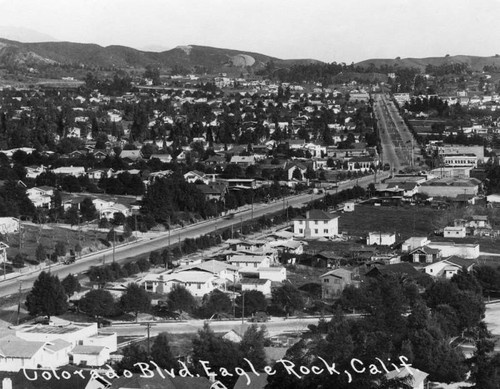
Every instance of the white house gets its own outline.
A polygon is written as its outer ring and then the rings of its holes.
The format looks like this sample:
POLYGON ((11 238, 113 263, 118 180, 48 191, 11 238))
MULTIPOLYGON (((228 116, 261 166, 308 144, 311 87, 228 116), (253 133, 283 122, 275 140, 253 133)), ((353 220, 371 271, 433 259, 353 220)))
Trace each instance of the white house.
POLYGON ((419 247, 425 246, 426 244, 430 243, 430 240, 426 237, 409 237, 402 245, 402 251, 404 252, 408 252, 413 250, 419 247))
POLYGON ((287 278, 286 272, 286 268, 282 267, 259 267, 258 270, 259 278, 277 282, 282 282, 286 280, 287 278))
POLYGON ((229 264, 225 262, 214 260, 210 260, 201 263, 188 265, 179 267, 175 272, 196 271, 208 272, 222 279, 232 282, 239 280, 240 276, 239 271, 239 267, 229 264))
POLYGON ((202 271, 183 271, 176 273, 170 273, 150 274, 144 277, 141 283, 147 291, 158 293, 169 293, 175 285, 180 285, 184 287, 193 295, 197 297, 201 297, 217 288, 222 290, 227 281, 208 272, 202 271))
POLYGON ((444 228, 443 232, 443 236, 446 238, 465 238, 466 236, 466 227, 464 226, 449 226, 444 228))
POLYGON ((9 335, 0 339, 0 370, 5 371, 16 372, 22 369, 37 369, 41 367, 48 368, 56 368, 68 363, 58 364, 58 357, 53 357, 53 353, 49 352, 46 347, 47 342, 43 341, 28 341, 19 338, 13 335, 9 335))
POLYGON ((254 278, 242 278, 240 281, 242 289, 242 292, 256 290, 261 292, 267 297, 271 296, 271 280, 266 279, 254 278))
POLYGON ((44 186, 39 187, 35 187, 27 189, 26 193, 28 197, 35 207, 40 208, 46 208, 50 209, 51 205, 52 197, 54 195, 54 191, 52 187, 44 186))
POLYGON ((369 232, 367 239, 367 245, 392 246, 395 243, 396 239, 396 235, 393 233, 371 232, 369 232))
POLYGON ((184 174, 184 178, 186 182, 190 183, 194 183, 198 181, 200 181, 204 183, 204 184, 208 184, 211 180, 209 176, 208 177, 205 173, 198 171, 194 170, 188 172, 184 174))
POLYGON ((475 263, 473 260, 469 260, 459 257, 453 256, 443 260, 427 265, 424 269, 425 273, 430 275, 434 277, 451 279, 451 278, 464 268, 468 271, 472 270, 475 263))
POLYGON ((77 177, 85 175, 85 168, 80 166, 74 167, 75 166, 72 166, 68 167, 60 167, 52 170, 53 173, 57 175, 71 175, 77 177))
POLYGON ((19 228, 19 219, 11 217, 0 217, 0 233, 3 234, 13 233, 18 232, 19 228))
POLYGON ((346 212, 354 212, 355 208, 355 203, 353 202, 347 202, 344 204, 343 211, 346 212))
POLYGON ((106 347, 101 346, 83 345, 76 345, 71 352, 71 360, 73 364, 80 366, 90 366, 95 367, 100 366, 104 366, 110 357, 110 350, 106 347))
POLYGON ((307 212, 305 217, 299 217, 294 220, 294 233, 296 236, 300 236, 308 238, 331 237, 338 235, 338 216, 335 216, 321 210, 314 209, 307 212))
POLYGON ((397 378, 405 378, 411 376, 409 384, 412 389, 425 389, 426 379, 427 381, 428 374, 415 368, 411 367, 406 367, 391 371, 384 376, 389 380, 397 378))
POLYGON ((255 255, 234 255, 227 261, 232 265, 238 267, 240 273, 258 273, 258 268, 265 267, 270 267, 271 263, 271 259, 269 256, 255 255))
POLYGON ((113 205, 101 208, 98 212, 99 212, 99 216, 100 218, 113 219, 115 213, 120 213, 127 217, 131 215, 132 213, 130 208, 122 204, 114 203, 113 205))

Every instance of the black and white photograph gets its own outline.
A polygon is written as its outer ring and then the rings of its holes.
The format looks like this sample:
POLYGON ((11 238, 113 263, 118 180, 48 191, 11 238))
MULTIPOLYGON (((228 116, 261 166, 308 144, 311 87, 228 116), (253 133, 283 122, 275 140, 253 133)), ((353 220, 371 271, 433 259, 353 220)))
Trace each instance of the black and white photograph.
POLYGON ((0 389, 500 389, 500 0, 0 0, 0 389))

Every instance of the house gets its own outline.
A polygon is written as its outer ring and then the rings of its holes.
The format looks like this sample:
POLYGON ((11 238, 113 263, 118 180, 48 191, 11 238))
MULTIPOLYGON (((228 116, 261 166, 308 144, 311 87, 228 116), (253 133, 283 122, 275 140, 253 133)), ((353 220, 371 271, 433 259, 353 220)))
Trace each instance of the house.
POLYGON ((428 247, 429 246, 421 246, 409 251, 410 262, 417 263, 433 263, 441 259, 441 250, 428 247))
POLYGON ((434 277, 450 279, 460 271, 464 269, 468 271, 472 271, 475 261, 462 258, 454 256, 452 256, 438 262, 427 265, 424 269, 425 273, 430 275, 434 277))
POLYGON ((448 226, 443 229, 443 236, 446 238, 465 238, 466 236, 466 227, 464 226, 448 226))
POLYGON ((396 237, 395 233, 370 232, 369 233, 367 239, 367 245, 392 246, 391 245, 395 244, 396 238, 396 237))
POLYGON ((282 267, 259 267, 258 269, 259 279, 264 279, 269 280, 275 282, 282 282, 286 280, 287 278, 286 268, 282 267))
POLYGON ((255 290, 263 293, 267 297, 271 297, 271 280, 267 279, 255 278, 243 278, 240 280, 242 292, 255 290))
POLYGON ((89 366, 91 367, 104 366, 110 357, 110 350, 106 347, 102 346, 84 345, 78 345, 71 350, 71 355, 70 359, 73 364, 80 366, 89 366))
POLYGON ((149 274, 142 279, 140 283, 147 291, 155 293, 167 294, 173 289, 175 285, 180 285, 184 287, 193 295, 197 297, 201 297, 211 292, 215 289, 223 289, 227 281, 205 271, 185 271, 174 273, 168 271, 160 274, 149 274))
POLYGON ((201 184, 196 185, 197 189, 201 191, 204 195, 207 201, 213 200, 218 201, 223 201, 228 190, 227 186, 223 183, 219 182, 212 182, 207 185, 201 184))
POLYGON ((54 188, 47 186, 42 186, 40 187, 35 187, 27 189, 26 193, 28 197, 35 207, 40 208, 44 208, 51 209, 52 196, 54 195, 54 188))
POLYGON ((27 324, 16 328, 16 337, 32 342, 43 341, 52 343, 58 340, 62 340, 70 343, 73 347, 77 345, 90 345, 106 347, 112 352, 117 351, 117 337, 115 332, 99 332, 97 323, 68 323, 66 324, 57 325, 27 324))
POLYGON ((386 380, 391 380, 396 378, 403 379, 410 376, 409 383, 408 383, 412 389, 424 389, 429 386, 426 385, 427 381, 428 374, 410 366, 391 371, 385 375, 386 380))
POLYGON ((377 277, 381 276, 394 275, 400 277, 417 279, 422 277, 422 273, 416 270, 411 264, 402 262, 403 263, 399 263, 390 265, 375 265, 369 270, 365 273, 365 277, 377 277))
POLYGON ((322 295, 322 299, 330 299, 334 298, 339 297, 346 286, 353 285, 358 286, 358 282, 353 280, 353 272, 347 269, 337 268, 326 273, 320 276, 322 295))
MULTIPOLYGON (((57 363, 58 362, 46 348, 47 342, 43 341, 27 341, 13 335, 9 335, 0 339, 0 370, 5 371, 16 372, 22 369, 55 368, 62 366, 57 363)), ((66 361, 63 365, 68 363, 66 361)))
POLYGON ((122 150, 119 156, 119 158, 120 158, 128 162, 135 162, 142 159, 143 158, 142 154, 140 150, 122 150))
POLYGON ((19 219, 11 217, 0 217, 0 232, 1 234, 5 234, 14 233, 19 231, 19 226, 20 222, 19 219))
POLYGON ((307 171, 307 167, 303 164, 298 162, 291 162, 286 164, 285 169, 288 179, 288 181, 290 181, 294 178, 294 174, 299 176, 302 177, 302 181, 304 178, 304 176, 307 171), (297 170, 299 173, 294 172, 297 170))
POLYGON ((30 166, 26 167, 26 178, 30 178, 34 179, 40 175, 40 174, 45 172, 46 170, 46 168, 42 165, 40 166, 30 166))
POLYGON ((413 250, 419 247, 425 246, 426 244, 430 243, 430 240, 426 237, 410 237, 404 242, 403 243, 401 249, 404 252, 408 252, 413 250))
POLYGON ((120 213, 124 215, 126 217, 131 215, 132 213, 131 209, 127 206, 117 203, 112 204, 114 205, 110 205, 106 207, 101 208, 98 212, 100 218, 104 218, 110 220, 110 219, 114 219, 116 213, 120 213))
POLYGON ((225 262, 214 260, 209 260, 201 263, 193 264, 179 267, 175 271, 176 273, 190 271, 196 271, 207 272, 212 274, 222 279, 232 282, 239 280, 240 276, 239 271, 239 267, 229 264, 225 262))
POLYGON ((107 389, 111 387, 111 384, 105 375, 100 375, 88 370, 68 366, 54 374, 52 369, 27 369, 16 373, 3 371, 0 372, 1 389, 65 389, 69 388, 74 389, 107 389))
POLYGON ((244 168, 245 168, 251 165, 255 165, 256 161, 254 155, 250 156, 236 156, 236 155, 231 158, 230 163, 238 165, 244 168))
POLYGON ((299 217, 294 220, 294 235, 309 238, 325 237, 330 238, 338 235, 338 216, 335 216, 321 210, 315 209, 306 212, 306 217, 299 217))
POLYGON ((195 183, 198 181, 204 182, 202 183, 207 184, 212 180, 204 173, 199 171, 194 170, 188 172, 184 174, 184 178, 186 182, 191 183, 195 183))
POLYGON ((271 263, 271 259, 269 256, 257 255, 233 255, 228 261, 230 264, 239 268, 239 273, 258 273, 258 268, 266 267, 270 267, 271 263))
POLYGON ((52 173, 59 175, 67 176, 72 175, 70 176, 78 177, 82 176, 86 174, 85 169, 84 167, 79 166, 73 167, 75 166, 72 166, 68 167, 60 167, 52 170, 52 173))
POLYGON ((477 196, 479 189, 480 181, 474 178, 465 179, 451 178, 436 178, 421 184, 419 188, 419 193, 425 194, 430 197, 440 197, 455 198, 461 195, 466 195, 477 196))
POLYGON ((94 181, 98 181, 103 178, 107 178, 111 177, 112 173, 112 169, 90 169, 87 171, 87 175, 89 179, 94 181))

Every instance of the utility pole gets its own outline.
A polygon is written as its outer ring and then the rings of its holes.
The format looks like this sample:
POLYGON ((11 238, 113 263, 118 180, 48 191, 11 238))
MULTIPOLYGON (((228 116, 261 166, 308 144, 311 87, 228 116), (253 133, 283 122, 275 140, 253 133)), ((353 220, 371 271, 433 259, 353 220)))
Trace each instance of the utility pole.
POLYGON ((244 295, 245 297, 243 290, 242 292, 242 326, 244 323, 244 307, 245 299, 244 295))
POLYGON ((148 356, 150 353, 150 331, 151 327, 157 325, 150 322, 146 322, 148 323, 141 324, 141 325, 146 327, 147 333, 147 350, 148 356))
POLYGON ((22 280, 20 280, 18 296, 18 303, 17 314, 16 325, 19 325, 20 310, 21 306, 21 296, 22 284, 22 280))
POLYGON ((114 229, 113 230, 113 253, 112 251, 113 255, 113 259, 112 260, 114 264, 115 262, 115 254, 116 238, 116 233, 114 229))

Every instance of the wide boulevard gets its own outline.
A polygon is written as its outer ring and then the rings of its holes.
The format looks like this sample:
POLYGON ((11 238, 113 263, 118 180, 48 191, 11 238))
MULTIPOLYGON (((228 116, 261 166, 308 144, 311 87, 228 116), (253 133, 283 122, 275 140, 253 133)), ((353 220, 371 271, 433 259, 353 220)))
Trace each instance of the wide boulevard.
MULTIPOLYGON (((243 222, 280 211, 290 206, 296 207, 317 199, 323 198, 324 194, 300 194, 265 204, 259 203, 238 212, 231 218, 220 217, 187 226, 181 229, 176 229, 169 232, 159 233, 157 237, 146 239, 142 239, 126 245, 117 245, 115 251, 109 249, 86 255, 72 264, 66 265, 57 265, 52 267, 51 272, 58 275, 61 279, 70 273, 75 274, 85 273, 91 266, 100 265, 114 261, 121 262, 136 258, 156 250, 162 250, 171 244, 175 244, 187 238, 194 238, 216 230, 233 226, 237 228, 243 222)), ((0 281, 0 297, 14 294, 20 290, 29 290, 40 272, 34 272, 27 275, 12 279, 0 281)), ((328 191, 332 193, 353 187, 357 185, 365 188, 374 181, 374 175, 339 183, 338 188, 328 191)), ((377 180, 387 177, 389 172, 380 172, 377 176, 377 180)))

